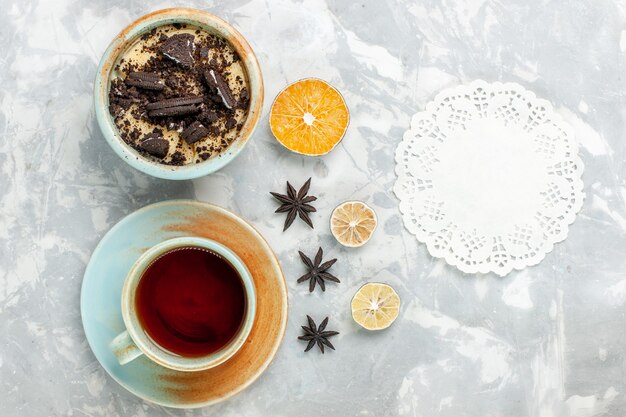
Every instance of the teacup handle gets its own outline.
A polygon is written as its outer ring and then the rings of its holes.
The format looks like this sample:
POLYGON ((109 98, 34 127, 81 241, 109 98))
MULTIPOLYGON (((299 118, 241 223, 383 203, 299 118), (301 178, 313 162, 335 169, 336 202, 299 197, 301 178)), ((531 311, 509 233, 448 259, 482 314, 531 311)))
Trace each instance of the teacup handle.
POLYGON ((124 365, 130 362, 138 357, 142 355, 142 351, 138 348, 130 336, 127 330, 118 335, 110 342, 109 346, 112 351, 117 358, 120 365, 124 365))

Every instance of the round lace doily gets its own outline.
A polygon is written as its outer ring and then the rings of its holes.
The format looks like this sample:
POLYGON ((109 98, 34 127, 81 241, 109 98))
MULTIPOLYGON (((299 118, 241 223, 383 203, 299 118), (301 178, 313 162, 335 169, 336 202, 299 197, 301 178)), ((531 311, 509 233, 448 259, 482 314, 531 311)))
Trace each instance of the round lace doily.
POLYGON ((413 116, 410 127, 396 151, 396 171, 398 178, 393 190, 400 200, 400 209, 406 228, 426 245, 432 256, 442 258, 465 273, 490 272, 503 276, 513 270, 539 263, 557 242, 563 241, 584 199, 582 177, 583 164, 578 155, 578 146, 571 128, 553 111, 552 106, 518 84, 477 82, 444 90, 420 112, 413 116))

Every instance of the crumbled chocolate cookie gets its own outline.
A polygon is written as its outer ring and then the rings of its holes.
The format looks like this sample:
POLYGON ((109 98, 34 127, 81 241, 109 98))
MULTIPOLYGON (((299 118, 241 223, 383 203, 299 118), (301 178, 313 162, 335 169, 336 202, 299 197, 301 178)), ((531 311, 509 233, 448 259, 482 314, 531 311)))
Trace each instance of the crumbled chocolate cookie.
POLYGON ((187 143, 192 144, 207 136, 210 131, 198 121, 195 121, 184 130, 180 135, 184 138, 187 143))
POLYGON ((183 89, 184 85, 185 85, 183 80, 175 75, 170 75, 166 80, 165 84, 173 90, 176 91, 183 89))
POLYGON ((240 103, 247 104, 249 101, 249 95, 248 91, 245 87, 241 89, 239 100, 240 98, 240 103))
POLYGON ((169 148, 169 141, 163 138, 162 134, 155 132, 145 135, 143 139, 139 145, 140 149, 146 152, 151 155, 161 159, 167 155, 169 148))
POLYGON ((219 119, 217 112, 209 110, 205 110, 200 114, 198 115, 197 119, 206 125, 209 125, 213 123, 219 119))
POLYGON ((231 129, 235 127, 237 124, 236 120, 232 117, 228 117, 226 121, 225 126, 227 129, 231 129))
POLYGON ((130 72, 125 81, 125 85, 141 88, 148 90, 152 90, 159 91, 163 90, 165 87, 159 75, 155 73, 143 72, 130 72))
POLYGON ((194 62, 193 54, 195 47, 194 41, 195 39, 194 35, 185 33, 183 34, 179 34, 173 35, 163 42, 159 48, 159 52, 168 58, 185 68, 191 68, 194 62))
POLYGON ((151 117, 178 116, 197 113, 201 110, 198 104, 202 103, 203 98, 199 96, 189 96, 187 97, 178 97, 154 102, 146 105, 146 110, 148 110, 148 116, 151 117))
POLYGON ((210 68, 204 72, 204 77, 210 91, 218 95, 223 105, 228 109, 233 109, 236 103, 228 84, 219 72, 212 68, 210 68))
POLYGON ((177 151, 173 153, 171 160, 171 164, 174 165, 182 165, 186 162, 186 158, 185 157, 180 151, 177 151))

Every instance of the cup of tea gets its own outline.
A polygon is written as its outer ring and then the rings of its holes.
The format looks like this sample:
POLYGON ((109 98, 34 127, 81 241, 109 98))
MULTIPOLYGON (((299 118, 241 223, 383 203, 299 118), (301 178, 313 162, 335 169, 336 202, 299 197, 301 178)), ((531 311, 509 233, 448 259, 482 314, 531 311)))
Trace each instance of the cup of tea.
POLYGON ((180 371, 199 371, 214 367, 228 360, 239 350, 249 335, 255 318, 256 302, 254 282, 246 266, 234 252, 220 243, 207 239, 195 237, 180 237, 161 242, 143 253, 130 270, 123 286, 121 300, 122 314, 126 330, 112 340, 110 347, 121 365, 127 364, 143 354, 161 366, 180 371))

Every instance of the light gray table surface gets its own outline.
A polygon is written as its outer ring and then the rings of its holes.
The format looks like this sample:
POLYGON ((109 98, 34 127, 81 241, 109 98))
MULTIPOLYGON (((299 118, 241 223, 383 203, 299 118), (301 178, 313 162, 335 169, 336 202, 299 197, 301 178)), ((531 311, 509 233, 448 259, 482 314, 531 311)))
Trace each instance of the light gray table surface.
POLYGON ((156 1, 1 0, 0 5, 0 349, 0 415, 4 417, 94 416, 469 416, 626 416, 626 164, 626 2, 617 1, 410 1, 237 0, 218 2, 156 1), (245 392, 222 404, 193 411, 172 410, 149 404, 131 395, 107 376, 89 349, 81 324, 79 301, 81 280, 92 250, 107 230, 124 216, 149 203, 176 198, 196 198, 226 207, 250 221, 269 241, 284 268, 289 290, 289 321, 284 341, 269 370, 245 392), (537 266, 504 277, 464 275, 433 257, 404 229, 394 194, 394 151, 411 119, 440 89, 477 79, 518 82, 550 101, 576 131, 585 165, 585 203, 567 238, 537 266), (110 39, 129 23, 149 11, 171 6, 193 6, 213 12, 234 24, 249 40, 261 62, 266 88, 264 114, 251 143, 233 163, 214 175, 194 181, 172 182, 150 178, 125 165, 106 144, 95 121, 91 97, 96 66, 110 39), (320 158, 302 157, 282 149, 269 132, 267 116, 272 99, 285 85, 307 76, 329 80, 343 93, 352 114, 346 138, 331 154, 320 158), (370 279, 392 283, 404 300, 399 319, 389 330, 374 335, 358 329, 349 315, 349 300, 359 286, 370 279), (346 199, 361 199, 375 207, 380 224, 373 240, 359 250, 342 249, 331 236, 326 223, 333 206, 346 199), (283 217, 272 214, 276 205, 267 192, 282 190, 287 179, 298 185, 313 176, 312 193, 319 197, 314 232, 300 222, 282 234, 283 217), (296 250, 313 253, 319 245, 339 261, 333 269, 343 283, 312 295, 294 281, 303 271, 296 250), (307 313, 332 317, 330 326, 340 331, 335 352, 303 354, 304 345, 296 340, 307 313))

